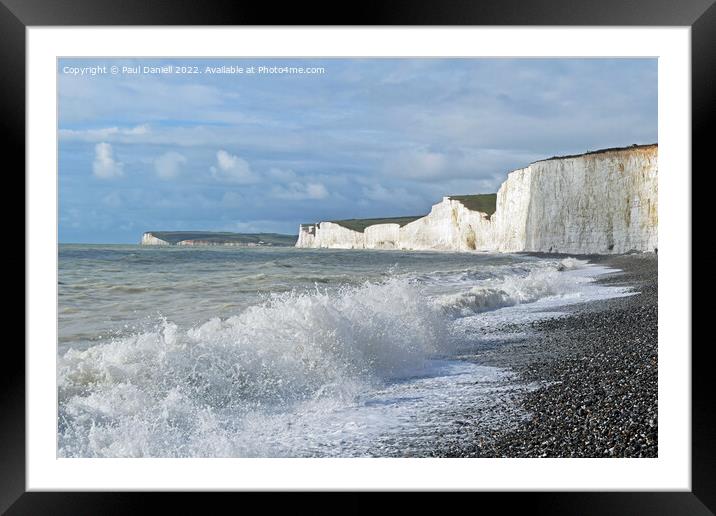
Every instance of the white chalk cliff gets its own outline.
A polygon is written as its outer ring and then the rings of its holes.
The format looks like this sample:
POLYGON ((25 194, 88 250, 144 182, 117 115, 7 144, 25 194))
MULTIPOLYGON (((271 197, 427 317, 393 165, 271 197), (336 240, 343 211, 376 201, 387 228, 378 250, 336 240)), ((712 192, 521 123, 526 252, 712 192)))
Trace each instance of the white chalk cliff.
POLYGON ((431 250, 510 252, 524 251, 581 254, 611 254, 632 251, 654 252, 658 244, 658 189, 657 144, 599 151, 580 155, 539 161, 510 173, 497 192, 496 211, 492 215, 469 209, 460 201, 445 197, 425 216, 402 226, 398 224, 378 224, 369 226, 362 232, 349 229, 333 222, 323 222, 301 226, 296 246, 314 248, 431 250))
POLYGON ((170 242, 160 239, 156 237, 150 232, 146 232, 142 234, 141 245, 171 245, 170 242))

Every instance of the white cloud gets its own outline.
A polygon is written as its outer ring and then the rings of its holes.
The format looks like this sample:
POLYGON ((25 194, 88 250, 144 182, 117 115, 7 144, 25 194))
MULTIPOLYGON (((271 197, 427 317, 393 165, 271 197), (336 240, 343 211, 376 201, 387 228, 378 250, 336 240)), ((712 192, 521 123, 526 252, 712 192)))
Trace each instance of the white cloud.
POLYGON ((235 155, 230 154, 224 150, 217 151, 217 167, 212 166, 210 169, 213 177, 220 181, 241 184, 252 184, 258 182, 259 178, 251 169, 249 163, 245 160, 235 155))
POLYGON ((266 176, 271 179, 277 184, 272 188, 270 193, 272 197, 280 199, 289 200, 324 199, 329 196, 329 192, 323 183, 315 180, 301 181, 299 176, 292 169, 282 169, 273 167, 269 170, 266 176))
POLYGON ((156 173, 159 178, 167 180, 177 177, 180 171, 181 165, 187 163, 187 158, 179 153, 171 151, 160 156, 154 160, 154 165, 156 173))
POLYGON ((129 129, 124 130, 122 134, 135 135, 141 135, 146 134, 150 132, 150 128, 148 124, 142 124, 129 129))
POLYGON ((149 124, 143 124, 128 128, 120 128, 115 126, 111 127, 103 128, 79 130, 65 129, 60 129, 59 134, 60 138, 68 140, 93 141, 104 141, 120 136, 139 136, 149 134, 151 131, 149 124))
POLYGON ((108 143, 104 142, 95 145, 95 158, 92 165, 93 169, 93 174, 100 179, 110 179, 123 176, 123 166, 124 164, 114 159, 112 146, 108 143))
POLYGON ((308 183, 305 188, 308 198, 315 199, 320 199, 324 198, 328 196, 328 192, 323 184, 319 183, 308 183))
POLYGON ((276 198, 287 200, 325 199, 330 195, 324 184, 316 182, 302 183, 293 181, 285 186, 276 186, 271 190, 271 195, 276 198))

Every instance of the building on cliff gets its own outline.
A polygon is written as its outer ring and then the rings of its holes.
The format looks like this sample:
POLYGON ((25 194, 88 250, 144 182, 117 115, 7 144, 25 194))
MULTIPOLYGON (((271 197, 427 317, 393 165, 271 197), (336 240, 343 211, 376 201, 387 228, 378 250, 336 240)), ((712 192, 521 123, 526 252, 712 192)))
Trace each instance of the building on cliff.
POLYGON ((395 219, 364 219, 360 221, 329 221, 301 225, 296 246, 311 248, 380 249, 509 252, 545 252, 579 254, 612 254, 633 251, 656 252, 658 240, 658 145, 652 144, 602 150, 574 156, 555 157, 535 162, 526 167, 510 172, 496 194, 445 197, 424 217, 406 217, 395 219))

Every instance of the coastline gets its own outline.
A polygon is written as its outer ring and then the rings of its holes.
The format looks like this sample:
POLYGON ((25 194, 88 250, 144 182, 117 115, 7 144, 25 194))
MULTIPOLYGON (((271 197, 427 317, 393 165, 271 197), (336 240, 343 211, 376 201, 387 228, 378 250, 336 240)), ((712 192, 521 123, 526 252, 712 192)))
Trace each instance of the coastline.
POLYGON ((658 307, 657 256, 652 254, 585 256, 589 261, 621 270, 604 276, 597 281, 607 284, 632 286, 638 294, 568 307, 569 314, 511 329, 527 333, 524 337, 490 349, 480 350, 470 358, 482 364, 511 368, 525 382, 540 382, 543 386, 522 396, 519 403, 530 415, 516 427, 486 436, 467 431, 460 443, 436 444, 435 457, 658 457, 657 367, 658 307))

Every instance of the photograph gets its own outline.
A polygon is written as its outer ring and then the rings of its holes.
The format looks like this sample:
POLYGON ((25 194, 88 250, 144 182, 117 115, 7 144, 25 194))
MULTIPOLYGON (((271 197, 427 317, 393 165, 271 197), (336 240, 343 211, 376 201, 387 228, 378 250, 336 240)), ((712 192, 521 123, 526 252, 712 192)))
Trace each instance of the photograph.
POLYGON ((57 449, 57 458, 221 457, 552 458, 658 458, 658 58, 246 57, 58 57, 57 62, 57 449))

